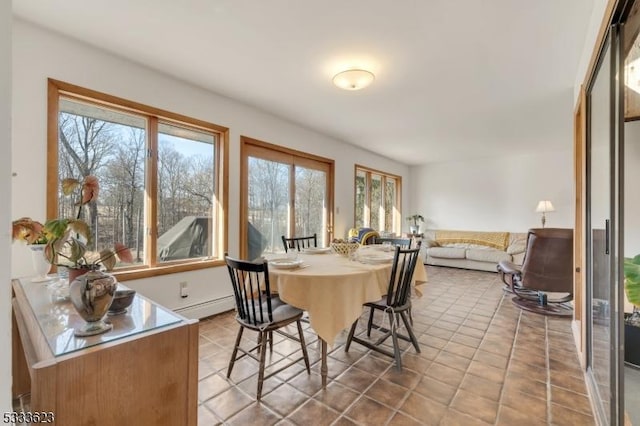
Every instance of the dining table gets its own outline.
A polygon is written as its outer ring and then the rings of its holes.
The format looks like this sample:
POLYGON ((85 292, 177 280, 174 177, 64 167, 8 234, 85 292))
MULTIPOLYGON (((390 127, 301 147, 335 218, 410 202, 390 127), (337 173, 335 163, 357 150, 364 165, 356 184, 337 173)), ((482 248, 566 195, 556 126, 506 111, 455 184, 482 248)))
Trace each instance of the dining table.
MULTIPOLYGON (((310 325, 321 340, 321 366, 322 386, 326 388, 327 374, 327 345, 333 346, 336 338, 342 330, 349 328, 363 313, 365 303, 379 300, 386 294, 391 275, 394 252, 384 247, 371 247, 367 246, 367 250, 359 250, 360 255, 345 256, 333 253, 328 249, 311 249, 287 256, 277 255, 265 256, 269 262, 269 278, 271 291, 276 292, 283 301, 295 307, 307 311, 310 325), (284 259, 288 261, 278 262, 284 259)), ((424 264, 418 259, 412 281, 416 285, 420 285, 428 281, 424 264)))

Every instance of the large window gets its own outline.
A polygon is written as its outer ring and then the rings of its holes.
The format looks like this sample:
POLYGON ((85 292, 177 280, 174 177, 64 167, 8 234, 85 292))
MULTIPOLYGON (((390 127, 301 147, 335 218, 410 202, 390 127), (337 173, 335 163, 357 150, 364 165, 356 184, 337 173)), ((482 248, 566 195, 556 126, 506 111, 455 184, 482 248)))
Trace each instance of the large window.
POLYGON ((282 236, 288 237, 317 235, 318 246, 325 247, 329 245, 331 234, 333 196, 332 189, 334 162, 329 159, 248 138, 242 136, 242 161, 241 172, 243 179, 241 190, 242 217, 246 218, 241 225, 242 252, 245 257, 255 259, 264 253, 283 252, 282 236))
POLYGON ((355 227, 370 227, 380 231, 399 234, 401 230, 400 202, 401 198, 401 177, 393 175, 356 165, 355 172, 355 227))
POLYGON ((134 265, 117 265, 118 278, 125 279, 201 268, 220 264, 226 241, 225 217, 227 184, 224 180, 226 164, 227 129, 222 127, 56 81, 50 80, 49 118, 48 217, 75 217, 78 213, 77 201, 62 194, 61 181, 66 178, 82 179, 90 175, 97 176, 100 187, 99 196, 80 211, 81 217, 90 224, 92 236, 88 249, 98 251, 115 243, 123 243, 132 250, 134 265))

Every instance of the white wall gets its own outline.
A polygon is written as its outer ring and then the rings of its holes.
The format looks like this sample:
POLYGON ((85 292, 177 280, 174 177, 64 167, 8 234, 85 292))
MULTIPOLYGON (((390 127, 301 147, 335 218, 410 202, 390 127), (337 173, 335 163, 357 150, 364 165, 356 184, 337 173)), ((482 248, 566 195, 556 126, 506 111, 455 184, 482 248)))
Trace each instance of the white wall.
MULTIPOLYGON (((11 217, 11 203, 6 201, 0 204, 0 280, 2 292, 0 296, 0 347, 4 348, 0 353, 0 412, 10 412, 12 407, 11 396, 11 351, 7 348, 11 348, 11 312, 10 267, 11 263, 10 254, 10 246, 11 242, 9 233, 11 217)), ((11 37, 12 1, 1 1, 0 6, 0 163, 0 200, 11 200, 11 130, 11 37)))
MULTIPOLYGON (((342 237, 353 224, 354 163, 360 164, 402 176, 404 182, 408 182, 408 167, 404 165, 322 135, 230 99, 206 91, 74 40, 56 34, 17 19, 13 23, 13 93, 18 94, 13 100, 13 169, 18 175, 13 180, 13 217, 29 216, 41 220, 45 218, 46 129, 47 77, 53 78, 155 107, 215 123, 230 128, 229 253, 236 256, 239 251, 239 138, 243 135, 335 159, 335 207, 340 211, 335 216, 335 234, 342 237)), ((230 294, 227 272, 223 267, 212 270, 196 271, 125 283, 170 308, 175 309, 210 301, 230 294), (186 299, 180 299, 178 287, 180 280, 189 282, 190 296, 186 299)), ((18 276, 31 274, 30 256, 26 247, 17 243, 13 247, 12 276, 18 276)))
POLYGON ((593 4, 589 25, 585 36, 585 40, 581 57, 576 75, 576 79, 574 85, 574 105, 576 102, 580 93, 580 87, 584 82, 588 68, 597 38, 601 23, 609 0, 591 0, 593 4))
MULTIPOLYGON (((525 232, 530 228, 541 226, 541 215, 534 212, 539 200, 551 200, 557 211, 547 214, 547 227, 573 227, 574 220, 573 203, 573 173, 572 150, 567 149, 554 152, 547 152, 534 155, 478 159, 465 161, 435 163, 411 168, 413 187, 411 209, 425 216, 427 228, 463 230, 525 232)), ((563 145, 570 145, 570 139, 563 145)))

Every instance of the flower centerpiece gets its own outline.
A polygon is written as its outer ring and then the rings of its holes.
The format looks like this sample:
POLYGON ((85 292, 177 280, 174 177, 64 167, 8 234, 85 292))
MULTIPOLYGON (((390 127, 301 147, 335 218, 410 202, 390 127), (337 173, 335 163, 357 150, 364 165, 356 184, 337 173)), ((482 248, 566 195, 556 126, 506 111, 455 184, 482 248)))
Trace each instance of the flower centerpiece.
POLYGON ((424 222, 424 218, 422 215, 418 214, 414 214, 412 215, 407 217, 406 220, 414 223, 412 224, 414 225, 410 225, 410 231, 412 234, 416 234, 420 233, 420 224, 418 223, 422 223, 424 222))

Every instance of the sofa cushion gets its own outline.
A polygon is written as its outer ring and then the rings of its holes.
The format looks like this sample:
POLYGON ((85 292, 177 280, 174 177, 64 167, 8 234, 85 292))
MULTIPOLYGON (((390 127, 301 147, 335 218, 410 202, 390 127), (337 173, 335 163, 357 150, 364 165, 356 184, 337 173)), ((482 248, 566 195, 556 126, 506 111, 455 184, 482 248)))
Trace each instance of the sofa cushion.
POLYGON ((509 232, 495 232, 473 231, 436 230, 436 242, 440 245, 452 243, 466 243, 487 246, 501 250, 505 250, 507 248, 509 241, 509 232))
POLYGON ((451 247, 469 249, 485 249, 489 248, 488 246, 470 243, 442 243, 444 244, 439 244, 439 246, 446 247, 451 247))
POLYGON ((524 233, 510 233, 509 244, 506 251, 509 254, 513 255, 521 253, 524 253, 526 249, 527 237, 528 234, 524 233))
POLYGON ((495 263, 497 264, 501 261, 511 261, 512 257, 504 251, 497 250, 493 249, 466 249, 466 259, 472 260, 495 263))
POLYGON ((465 248, 441 247, 432 247, 427 250, 427 254, 432 257, 442 258, 463 259, 465 258, 465 248))

